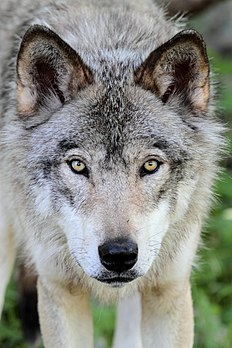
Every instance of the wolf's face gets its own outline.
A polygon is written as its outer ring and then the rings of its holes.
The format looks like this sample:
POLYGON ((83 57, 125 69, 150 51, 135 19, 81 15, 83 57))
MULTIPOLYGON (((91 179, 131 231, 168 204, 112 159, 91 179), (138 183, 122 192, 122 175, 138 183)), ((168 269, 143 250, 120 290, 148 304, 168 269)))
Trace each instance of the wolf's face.
POLYGON ((199 36, 191 31, 184 32, 153 52, 144 63, 135 69, 125 63, 121 79, 113 75, 114 67, 110 66, 107 78, 105 71, 98 74, 85 65, 76 53, 55 34, 42 27, 36 26, 27 33, 22 44, 18 61, 18 110, 25 122, 26 136, 28 140, 27 170, 32 179, 33 187, 32 203, 37 214, 52 221, 54 231, 63 231, 71 256, 87 275, 114 286, 118 286, 145 274, 165 247, 169 227, 184 217, 198 181, 198 174, 201 169, 200 156, 201 148, 196 145, 197 134, 190 120, 204 111, 207 105, 208 95, 208 66, 203 44, 199 36), (182 200, 178 198, 181 190, 182 200))

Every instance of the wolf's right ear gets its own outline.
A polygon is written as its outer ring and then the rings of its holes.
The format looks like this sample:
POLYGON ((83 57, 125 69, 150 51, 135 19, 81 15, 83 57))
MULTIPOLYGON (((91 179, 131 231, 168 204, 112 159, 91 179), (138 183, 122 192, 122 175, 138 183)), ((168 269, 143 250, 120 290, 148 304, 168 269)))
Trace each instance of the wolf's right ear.
POLYGON ((179 105, 181 104, 188 107, 193 113, 198 114, 207 110, 209 95, 209 65, 205 45, 201 36, 195 30, 184 30, 176 35, 171 39, 153 51, 139 68, 135 72, 135 82, 143 88, 151 91, 160 97, 163 102, 175 105, 177 100, 179 105))
POLYGON ((60 106, 77 93, 77 91, 91 83, 93 79, 90 70, 83 62, 77 53, 55 33, 46 27, 39 25, 35 25, 30 27, 24 36, 21 45, 18 56, 17 65, 17 97, 19 114, 25 116, 31 116, 42 105, 47 105, 50 99, 55 98, 56 102, 51 103, 51 109, 60 106))

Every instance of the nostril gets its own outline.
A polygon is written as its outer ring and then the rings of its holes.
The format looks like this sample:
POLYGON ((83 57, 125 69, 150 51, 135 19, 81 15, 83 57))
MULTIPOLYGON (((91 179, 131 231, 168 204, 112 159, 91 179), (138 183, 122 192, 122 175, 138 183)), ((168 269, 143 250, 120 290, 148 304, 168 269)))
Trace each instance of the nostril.
POLYGON ((116 239, 108 241, 103 244, 98 248, 100 259, 102 264, 107 270, 112 271, 119 272, 119 273, 130 269, 134 266, 137 261, 138 255, 138 248, 137 244, 130 240, 131 239, 122 238, 120 239, 116 239))

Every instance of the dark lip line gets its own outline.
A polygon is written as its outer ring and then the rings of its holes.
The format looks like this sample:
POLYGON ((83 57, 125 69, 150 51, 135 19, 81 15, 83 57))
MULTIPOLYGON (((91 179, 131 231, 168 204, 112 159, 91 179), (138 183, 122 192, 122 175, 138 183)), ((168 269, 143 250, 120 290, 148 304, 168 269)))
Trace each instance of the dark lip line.
POLYGON ((108 283, 127 283, 132 281, 136 279, 137 278, 123 277, 113 277, 111 278, 96 278, 98 281, 108 283))

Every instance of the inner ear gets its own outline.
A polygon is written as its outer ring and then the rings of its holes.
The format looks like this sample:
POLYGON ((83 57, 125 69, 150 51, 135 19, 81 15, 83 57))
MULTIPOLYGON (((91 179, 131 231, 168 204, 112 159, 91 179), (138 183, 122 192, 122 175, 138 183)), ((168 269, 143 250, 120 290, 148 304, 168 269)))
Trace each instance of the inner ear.
POLYGON ((65 42, 55 33, 44 26, 36 25, 28 29, 22 41, 18 56, 17 65, 17 97, 19 114, 24 115, 32 115, 37 111, 39 107, 49 105, 49 100, 53 100, 50 104, 48 109, 53 109, 58 107, 59 103, 62 104, 66 101, 71 98, 80 90, 92 82, 92 74, 87 66, 83 62, 78 54, 65 42))
POLYGON ((181 32, 152 52, 144 62, 135 72, 135 82, 142 87, 153 92, 160 97, 163 103, 171 103, 174 99, 178 98, 178 102, 189 107, 195 112, 203 111, 208 107, 209 89, 209 65, 204 42, 201 36, 196 32, 192 30, 186 30, 181 32))
POLYGON ((40 90, 41 95, 46 95, 47 91, 51 90, 54 94, 58 96, 59 99, 62 104, 65 102, 65 98, 64 94, 59 86, 59 81, 57 72, 55 67, 50 64, 47 62, 36 62, 35 67, 34 65, 35 71, 35 79, 37 83, 40 90))
POLYGON ((172 80, 167 79, 166 84, 165 81, 159 81, 159 77, 157 80, 158 85, 161 98, 164 103, 168 102, 169 97, 176 94, 177 95, 181 95, 182 92, 188 92, 188 86, 195 77, 194 75, 196 72, 197 67, 194 67, 194 63, 190 61, 192 60, 187 56, 183 58, 181 57, 180 61, 177 61, 173 62, 172 71, 170 75, 172 80), (164 83, 164 85, 163 86, 160 84, 164 83))

